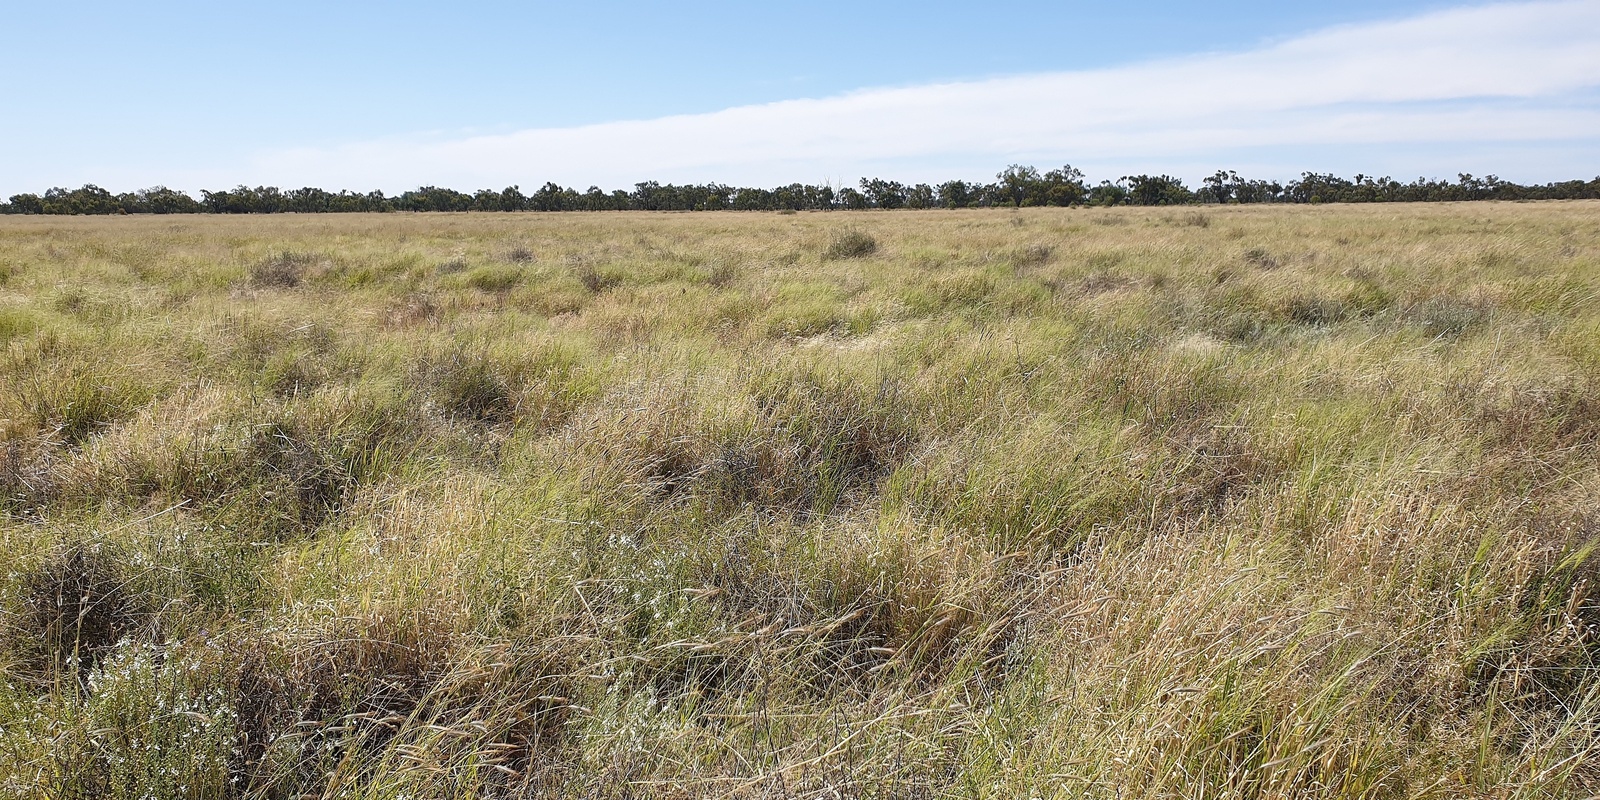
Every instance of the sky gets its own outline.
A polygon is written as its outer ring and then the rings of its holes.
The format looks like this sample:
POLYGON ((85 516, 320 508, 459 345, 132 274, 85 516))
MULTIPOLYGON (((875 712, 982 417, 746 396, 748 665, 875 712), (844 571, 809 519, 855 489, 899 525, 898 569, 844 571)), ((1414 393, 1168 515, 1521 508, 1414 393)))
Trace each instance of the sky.
POLYGON ((162 184, 190 191, 245 185, 398 191, 430 184, 467 190, 543 183, 623 189, 643 180, 773 186, 792 182, 849 184, 866 175, 915 182, 988 179, 1008 164, 1075 165, 1095 180, 1164 172, 1195 182, 1219 169, 1286 181, 1305 171, 1453 178, 1459 171, 1532 182, 1600 176, 1600 0, 1485 3, 1343 0, 1337 3, 1211 2, 849 2, 503 2, 47 3, 0 1, 0 196, 91 182, 119 192, 162 184))

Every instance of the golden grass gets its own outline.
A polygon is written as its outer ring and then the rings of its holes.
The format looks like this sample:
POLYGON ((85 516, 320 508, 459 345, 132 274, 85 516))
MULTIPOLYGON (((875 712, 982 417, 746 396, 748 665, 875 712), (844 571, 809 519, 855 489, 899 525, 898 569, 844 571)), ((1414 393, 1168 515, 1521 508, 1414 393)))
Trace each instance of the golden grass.
POLYGON ((1585 797, 1600 793, 1600 560, 1600 203, 789 214, 437 215, 0 219, 0 797, 1104 797, 1585 797))

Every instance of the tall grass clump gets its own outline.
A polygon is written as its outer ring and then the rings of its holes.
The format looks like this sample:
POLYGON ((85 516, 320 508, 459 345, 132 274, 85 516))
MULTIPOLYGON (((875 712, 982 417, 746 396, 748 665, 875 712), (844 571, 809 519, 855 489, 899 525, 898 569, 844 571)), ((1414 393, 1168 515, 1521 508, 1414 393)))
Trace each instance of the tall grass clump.
POLYGON ((149 614, 136 582, 114 552, 105 545, 80 541, 60 547, 19 576, 20 608, 14 621, 14 646, 40 663, 38 668, 48 675, 50 666, 86 675, 125 638, 134 634, 149 614))
POLYGON ((847 229, 835 233, 829 240, 822 253, 823 260, 835 260, 863 258, 877 252, 879 245, 877 239, 869 233, 856 229, 847 229))
POLYGON ((292 289, 301 285, 311 267, 319 263, 320 259, 316 254, 284 251, 257 261, 250 266, 248 274, 250 284, 256 288, 279 289, 292 289))

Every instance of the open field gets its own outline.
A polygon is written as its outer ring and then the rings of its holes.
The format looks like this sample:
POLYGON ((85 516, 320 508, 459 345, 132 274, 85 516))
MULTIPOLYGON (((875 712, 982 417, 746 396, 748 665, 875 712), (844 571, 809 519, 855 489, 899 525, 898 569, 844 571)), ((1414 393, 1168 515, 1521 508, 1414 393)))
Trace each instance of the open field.
POLYGON ((1585 797, 1600 786, 1600 202, 1572 203, 774 214, 390 215, 0 219, 0 798, 839 797, 912 798, 1585 797))

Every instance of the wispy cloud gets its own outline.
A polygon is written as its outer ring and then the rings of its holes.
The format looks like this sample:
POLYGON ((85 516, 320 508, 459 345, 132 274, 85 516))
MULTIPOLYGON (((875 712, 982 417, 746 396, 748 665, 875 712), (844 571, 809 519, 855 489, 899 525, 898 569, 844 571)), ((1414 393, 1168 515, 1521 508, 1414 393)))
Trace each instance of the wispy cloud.
POLYGON ((1395 21, 1332 28, 1246 52, 1218 53, 1111 68, 862 91, 828 98, 793 100, 710 113, 442 140, 403 138, 262 154, 236 177, 285 185, 404 188, 426 183, 463 187, 534 186, 544 181, 613 187, 644 179, 765 184, 881 173, 916 180, 955 174, 983 175, 1010 161, 1095 166, 1101 176, 1199 165, 1274 164, 1251 154, 1260 149, 1313 168, 1326 153, 1389 147, 1413 154, 1427 144, 1434 160, 1456 152, 1498 152, 1525 169, 1566 176, 1600 171, 1584 154, 1600 154, 1600 0, 1572 0, 1461 8, 1395 21))

